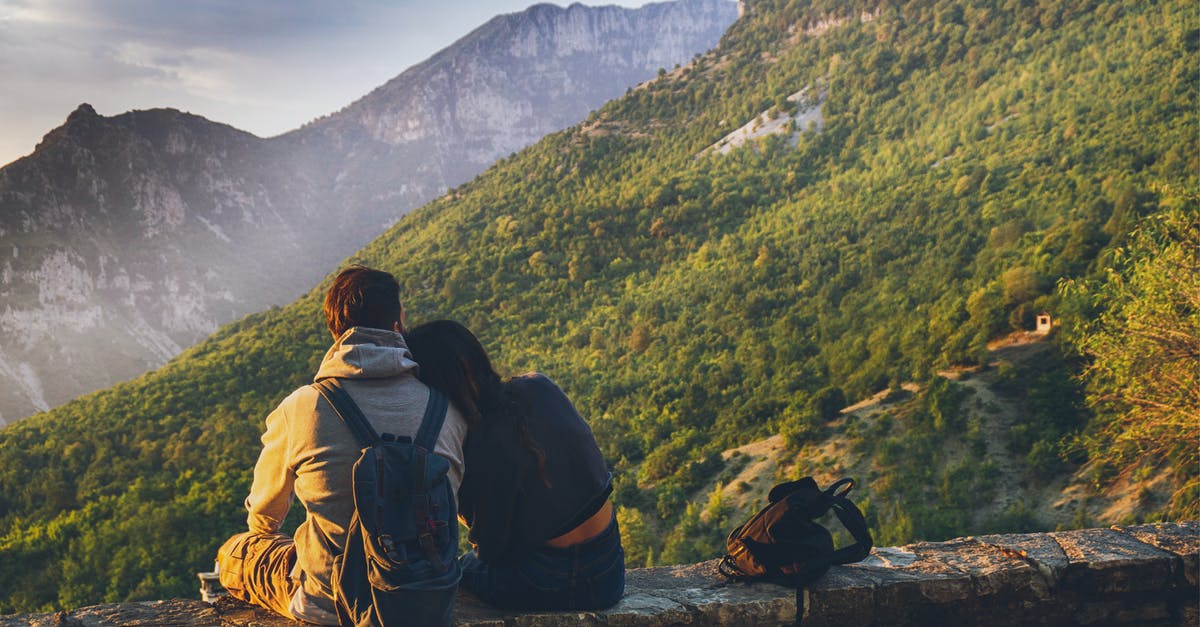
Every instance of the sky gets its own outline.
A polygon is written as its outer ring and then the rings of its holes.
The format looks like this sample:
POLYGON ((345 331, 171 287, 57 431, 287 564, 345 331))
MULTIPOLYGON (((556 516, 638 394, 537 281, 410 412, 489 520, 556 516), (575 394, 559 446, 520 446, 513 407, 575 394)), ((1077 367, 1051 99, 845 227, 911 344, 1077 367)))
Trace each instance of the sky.
MULTIPOLYGON (((80 103, 90 103, 100 115, 111 116, 135 109, 170 107, 199 115, 265 137, 278 135, 322 115, 336 111, 463 36, 496 15, 524 10, 536 0, 185 0, 0 0, 0 167, 30 153, 46 132, 60 125, 80 103)), ((642 6, 648 0, 595 0, 584 4, 642 6)))

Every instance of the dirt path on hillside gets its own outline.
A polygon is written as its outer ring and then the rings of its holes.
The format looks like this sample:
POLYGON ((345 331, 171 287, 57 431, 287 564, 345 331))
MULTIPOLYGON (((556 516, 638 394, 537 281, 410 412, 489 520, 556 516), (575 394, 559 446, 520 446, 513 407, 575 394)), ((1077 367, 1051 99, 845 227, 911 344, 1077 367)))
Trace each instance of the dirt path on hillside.
MULTIPOLYGON (((999 368, 1004 361, 1017 367, 1036 359, 1050 348, 1043 335, 1018 331, 989 345, 989 358, 986 367, 943 371, 938 374, 956 382, 970 392, 960 407, 966 420, 977 421, 986 449, 986 457, 993 465, 995 491, 991 502, 976 512, 976 520, 986 527, 986 522, 1013 511, 1018 502, 1042 524, 1051 528, 1071 522, 1077 507, 1082 504, 1080 491, 1069 485, 1070 476, 1064 475, 1053 480, 1028 476, 1024 459, 1008 450, 1009 432, 1022 421, 1023 406, 1020 400, 999 394, 995 388, 999 368)), ((714 490, 720 490, 723 502, 741 515, 747 515, 763 505, 770 487, 781 481, 811 474, 822 486, 848 475, 868 484, 876 471, 872 458, 855 452, 848 438, 839 436, 852 419, 862 425, 871 425, 882 416, 907 402, 921 390, 912 383, 902 386, 910 394, 897 398, 884 391, 842 409, 842 416, 826 425, 832 436, 803 446, 799 453, 789 452, 783 437, 778 435, 723 452, 730 472, 722 473, 724 481, 716 481, 699 489, 693 496, 694 502, 705 503, 714 490)), ((950 442, 946 452, 952 460, 974 454, 965 443, 950 442)))
POLYGON ((971 391, 972 395, 963 402, 971 408, 964 408, 970 416, 978 417, 987 458, 994 466, 996 474, 996 493, 991 503, 980 510, 979 517, 987 518, 1002 514, 1016 503, 1026 491, 1022 478, 1023 463, 1008 450, 1008 434, 1016 423, 1021 411, 1019 405, 996 394, 985 377, 979 376, 958 383, 971 391))
POLYGON ((1064 476, 1054 480, 1027 476, 1025 459, 1009 450, 1009 432, 1022 421, 1024 409, 1020 401, 996 392, 997 370, 1006 362, 1018 368, 1037 359, 1049 349, 1046 335, 1022 331, 988 343, 989 355, 985 369, 976 368, 964 379, 965 371, 946 371, 938 373, 957 382, 972 393, 962 408, 968 418, 977 417, 986 447, 987 457, 996 469, 996 491, 991 503, 979 510, 975 520, 984 521, 1004 514, 1020 501, 1037 520, 1053 525, 1064 522, 1064 507, 1073 500, 1062 498, 1069 480, 1064 476))

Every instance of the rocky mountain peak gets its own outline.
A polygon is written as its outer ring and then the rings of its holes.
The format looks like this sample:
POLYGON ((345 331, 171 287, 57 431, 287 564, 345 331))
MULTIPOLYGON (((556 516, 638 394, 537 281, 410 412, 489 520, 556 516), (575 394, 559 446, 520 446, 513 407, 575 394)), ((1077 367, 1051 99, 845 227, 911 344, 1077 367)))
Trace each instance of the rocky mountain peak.
POLYGON ((34 154, 54 144, 63 137, 82 138, 89 137, 94 133, 97 123, 101 122, 104 118, 98 114, 90 104, 82 103, 70 113, 62 125, 53 129, 44 135, 42 141, 37 144, 34 154))
POLYGON ((86 103, 81 103, 68 117, 67 121, 69 122, 76 121, 81 119, 99 117, 98 114, 90 104, 86 103))

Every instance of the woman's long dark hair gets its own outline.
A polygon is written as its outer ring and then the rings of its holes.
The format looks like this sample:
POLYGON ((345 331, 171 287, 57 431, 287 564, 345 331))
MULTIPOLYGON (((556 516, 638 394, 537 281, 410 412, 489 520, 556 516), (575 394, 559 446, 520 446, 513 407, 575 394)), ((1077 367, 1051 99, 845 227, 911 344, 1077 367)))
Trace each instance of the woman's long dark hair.
POLYGON ((544 483, 550 484, 544 470, 545 454, 529 434, 525 423, 523 410, 506 392, 506 387, 494 369, 486 352, 474 334, 460 323, 449 320, 438 320, 414 327, 405 336, 406 343, 419 367, 417 376, 422 382, 442 392, 463 415, 472 431, 483 422, 506 417, 511 419, 519 429, 521 444, 536 457, 538 470, 544 483))
POLYGON ((450 320, 440 320, 416 326, 405 335, 405 341, 419 367, 417 376, 423 383, 441 391, 462 414, 472 428, 478 425, 485 411, 495 411, 502 402, 503 386, 500 377, 494 370, 487 354, 478 340, 465 326, 450 320))

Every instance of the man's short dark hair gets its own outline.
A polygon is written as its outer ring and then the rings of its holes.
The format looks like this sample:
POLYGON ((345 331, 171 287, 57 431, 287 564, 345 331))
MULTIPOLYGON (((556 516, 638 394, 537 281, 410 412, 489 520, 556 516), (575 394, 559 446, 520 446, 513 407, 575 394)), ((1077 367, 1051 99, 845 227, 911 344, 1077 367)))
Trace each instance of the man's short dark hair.
POLYGON ((340 272, 327 293, 324 303, 324 312, 329 329, 335 337, 340 337, 347 329, 358 326, 392 330, 395 323, 401 320, 401 307, 398 282, 390 273, 361 266, 353 266, 340 272))

